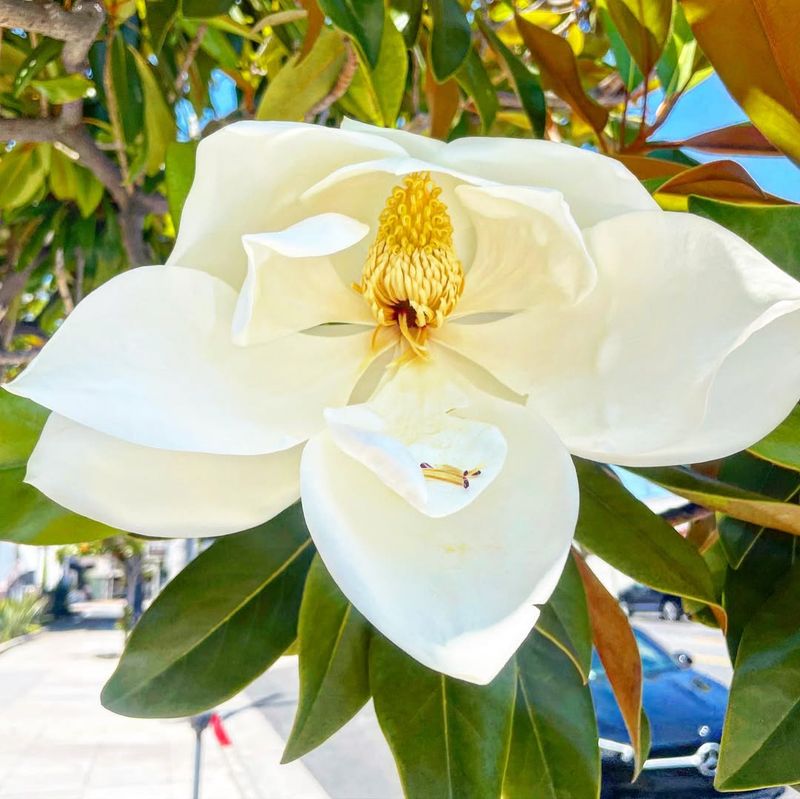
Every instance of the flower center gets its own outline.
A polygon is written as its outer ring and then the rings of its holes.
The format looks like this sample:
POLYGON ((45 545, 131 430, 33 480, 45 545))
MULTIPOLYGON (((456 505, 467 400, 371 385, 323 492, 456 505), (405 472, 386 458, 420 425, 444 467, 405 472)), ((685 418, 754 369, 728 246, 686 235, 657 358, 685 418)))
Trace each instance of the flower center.
POLYGON ((377 235, 369 251, 360 283, 353 286, 368 302, 379 325, 386 326, 397 325, 409 346, 411 355, 425 356, 427 351, 425 345, 430 329, 439 327, 454 308, 463 291, 464 283, 463 268, 453 246, 453 229, 446 205, 439 199, 442 189, 432 180, 429 172, 414 172, 405 177, 402 184, 393 189, 380 216, 377 235))

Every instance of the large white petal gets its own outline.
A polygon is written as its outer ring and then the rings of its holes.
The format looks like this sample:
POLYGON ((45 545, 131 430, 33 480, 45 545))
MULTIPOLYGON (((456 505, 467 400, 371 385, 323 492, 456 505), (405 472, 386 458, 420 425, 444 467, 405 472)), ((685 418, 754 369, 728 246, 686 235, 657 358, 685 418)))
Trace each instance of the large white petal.
POLYGON ((174 450, 243 455, 261 454, 295 446, 323 427, 322 410, 327 406, 344 404, 370 357, 370 332, 334 337, 294 334, 265 345, 244 348, 234 345, 230 331, 237 294, 226 283, 201 271, 171 267, 142 267, 123 274, 100 287, 79 304, 39 355, 7 389, 27 397, 76 422, 132 443, 174 450))
POLYGON ((539 611, 535 606, 546 601, 557 583, 570 546, 578 509, 578 487, 570 458, 554 433, 531 409, 497 400, 486 400, 470 406, 476 418, 500 428, 509 445, 505 467, 492 484, 463 511, 435 520, 422 515, 356 459, 345 454, 325 431, 308 442, 301 463, 301 492, 305 516, 316 546, 336 582, 353 604, 388 638, 425 666, 480 685, 489 682, 510 658, 536 622, 539 611))
POLYGON ((270 519, 299 498, 299 468, 301 447, 267 455, 251 456, 229 456, 169 451, 129 444, 51 413, 28 463, 26 481, 63 506, 87 517, 130 532, 161 537, 201 537, 222 535, 248 529, 270 519))
POLYGON ((519 311, 541 303, 547 298, 554 302, 577 300, 593 287, 596 280, 596 269, 587 251, 580 232, 560 192, 516 186, 482 187, 463 185, 456 188, 456 194, 471 215, 476 234, 476 251, 465 282, 464 292, 455 311, 455 317, 474 313, 519 311))
POLYGON ((797 343, 800 339, 800 284, 772 264, 748 244, 717 224, 688 214, 644 213, 616 217, 586 232, 587 245, 598 269, 598 285, 583 301, 572 307, 547 306, 484 325, 452 324, 440 341, 486 368, 518 392, 527 393, 573 453, 594 459, 633 465, 696 461, 725 456, 761 438, 789 413, 800 395, 797 343))
POLYGON ((248 255, 248 272, 237 302, 233 323, 234 342, 243 346, 267 342, 281 336, 331 322, 345 322, 374 325, 374 319, 366 302, 350 286, 346 286, 336 272, 330 258, 332 254, 346 250, 364 238, 369 229, 362 223, 336 212, 307 218, 281 231, 244 236, 244 245, 248 255))
POLYGON ((641 210, 656 210, 658 206, 634 175, 617 161, 592 151, 561 143, 539 140, 482 137, 458 139, 448 144, 438 155, 439 164, 504 184, 556 189, 562 193, 579 225, 585 227, 626 212, 641 210))
POLYGON ((306 215, 297 204, 298 197, 309 187, 333 171, 347 164, 406 154, 403 149, 385 138, 368 134, 297 123, 244 121, 231 124, 203 140, 198 147, 195 179, 183 209, 177 240, 168 263, 190 266, 210 272, 239 288, 245 276, 247 263, 240 238, 245 234, 287 227, 306 215))
POLYGON ((440 140, 399 129, 378 127, 349 118, 344 118, 341 124, 341 129, 354 132, 366 133, 385 138, 403 148, 408 155, 426 161, 435 161, 437 156, 446 145, 440 140))

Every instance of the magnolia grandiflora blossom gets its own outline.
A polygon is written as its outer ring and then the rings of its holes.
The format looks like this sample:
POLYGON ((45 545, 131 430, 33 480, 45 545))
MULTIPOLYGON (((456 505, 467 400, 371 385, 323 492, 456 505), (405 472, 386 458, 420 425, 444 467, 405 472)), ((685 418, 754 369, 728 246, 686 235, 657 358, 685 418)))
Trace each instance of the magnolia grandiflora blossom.
POLYGON ((766 434, 787 415, 800 394, 800 285, 736 236, 702 217, 662 212, 634 177, 616 161, 586 150, 542 141, 463 139, 448 143, 347 122, 343 131, 301 124, 242 122, 228 127, 199 144, 196 179, 184 209, 178 240, 168 265, 138 268, 108 281, 79 305, 34 362, 8 388, 53 410, 28 466, 27 480, 63 506, 122 529, 158 536, 215 536, 256 526, 301 497, 308 528, 329 572, 357 609, 395 644, 432 669, 479 684, 491 680, 525 638, 559 578, 574 533, 579 491, 570 453, 603 462, 645 466, 704 461, 736 452, 766 434))

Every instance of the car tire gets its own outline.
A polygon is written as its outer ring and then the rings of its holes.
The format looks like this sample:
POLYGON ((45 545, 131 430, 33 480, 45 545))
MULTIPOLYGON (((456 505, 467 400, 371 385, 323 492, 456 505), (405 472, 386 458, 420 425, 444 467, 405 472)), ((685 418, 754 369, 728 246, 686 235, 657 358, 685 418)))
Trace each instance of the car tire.
POLYGON ((672 622, 676 622, 680 620, 682 615, 682 610, 679 604, 675 600, 669 599, 665 599, 661 604, 660 614, 662 619, 672 622))

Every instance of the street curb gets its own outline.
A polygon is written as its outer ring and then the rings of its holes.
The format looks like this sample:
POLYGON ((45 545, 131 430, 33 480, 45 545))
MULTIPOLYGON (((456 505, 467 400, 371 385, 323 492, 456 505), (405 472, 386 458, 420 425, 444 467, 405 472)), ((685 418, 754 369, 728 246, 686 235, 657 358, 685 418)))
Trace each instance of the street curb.
POLYGON ((9 650, 39 636, 44 630, 37 630, 37 631, 13 638, 6 642, 0 644, 0 655, 9 650))

